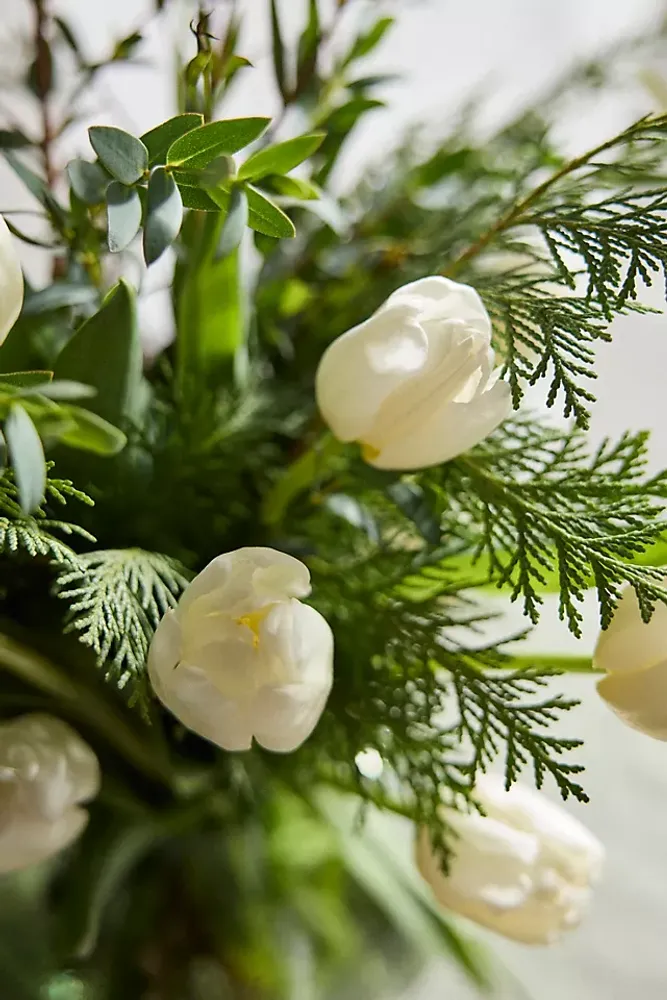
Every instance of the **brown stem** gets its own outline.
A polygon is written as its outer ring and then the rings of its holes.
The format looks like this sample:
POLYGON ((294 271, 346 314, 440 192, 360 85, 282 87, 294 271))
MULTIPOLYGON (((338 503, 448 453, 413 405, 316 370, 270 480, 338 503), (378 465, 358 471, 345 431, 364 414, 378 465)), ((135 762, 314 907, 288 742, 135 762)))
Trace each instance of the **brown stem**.
POLYGON ((503 215, 476 241, 472 244, 453 261, 442 270, 442 274, 448 277, 453 277, 469 261, 475 257, 489 245, 499 234, 512 226, 520 223, 527 209, 533 204, 556 183, 564 177, 585 165, 595 156, 618 144, 620 137, 615 136, 567 163, 530 192, 523 199, 516 203, 503 215))
POLYGON ((47 8, 47 0, 33 0, 35 12, 35 33, 34 37, 35 57, 35 87, 40 107, 42 123, 42 139, 40 145, 43 161, 45 177, 48 186, 52 188, 56 175, 52 159, 52 146, 54 135, 50 115, 49 94, 51 86, 52 69, 51 64, 51 54, 47 36, 49 16, 47 8))

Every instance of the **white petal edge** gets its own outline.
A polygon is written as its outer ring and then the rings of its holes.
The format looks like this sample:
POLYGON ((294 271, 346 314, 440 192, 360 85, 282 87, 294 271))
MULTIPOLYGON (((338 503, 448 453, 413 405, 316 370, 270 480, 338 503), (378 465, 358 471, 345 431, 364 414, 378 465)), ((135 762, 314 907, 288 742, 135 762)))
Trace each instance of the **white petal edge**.
POLYGON ((0 215, 0 344, 4 341, 19 315, 22 306, 24 293, 24 285, 22 271, 12 236, 4 219, 0 215))

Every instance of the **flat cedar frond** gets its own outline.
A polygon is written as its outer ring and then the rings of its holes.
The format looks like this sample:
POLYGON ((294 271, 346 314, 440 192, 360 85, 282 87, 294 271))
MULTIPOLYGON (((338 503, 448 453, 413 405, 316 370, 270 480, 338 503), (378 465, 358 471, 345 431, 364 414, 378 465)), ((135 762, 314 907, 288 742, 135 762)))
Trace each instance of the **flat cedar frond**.
POLYGON ((167 557, 137 549, 95 551, 79 556, 75 567, 64 566, 57 579, 55 589, 57 596, 68 602, 68 630, 78 632, 80 641, 94 650, 100 664, 109 675, 113 675, 121 688, 132 677, 142 677, 150 638, 161 617, 176 604, 178 596, 187 584, 187 576, 180 565, 167 557))
POLYGON ((625 434, 617 444, 605 442, 595 454, 584 461, 584 441, 578 432, 558 433, 529 422, 508 423, 471 453, 452 462, 432 474, 451 503, 444 517, 443 533, 457 535, 461 519, 465 524, 465 534, 476 556, 486 555, 492 580, 512 586, 512 599, 522 598, 526 615, 537 621, 546 574, 558 570, 561 614, 576 635, 580 634, 581 613, 578 606, 590 586, 597 588, 602 626, 608 626, 623 586, 628 583, 634 587, 644 616, 648 619, 656 602, 667 599, 660 569, 638 565, 636 560, 665 530, 656 501, 665 494, 664 476, 647 481, 643 478, 647 434, 625 434))
POLYGON ((34 514, 27 516, 23 513, 18 501, 18 492, 11 470, 6 470, 0 479, 0 552, 7 557, 20 551, 34 557, 40 556, 50 558, 61 564, 72 565, 78 560, 77 554, 53 532, 70 537, 75 536, 90 541, 95 541, 89 532, 75 524, 49 517, 46 512, 53 504, 64 505, 72 498, 87 505, 92 505, 90 498, 71 484, 68 480, 52 479, 47 480, 44 504, 34 514))

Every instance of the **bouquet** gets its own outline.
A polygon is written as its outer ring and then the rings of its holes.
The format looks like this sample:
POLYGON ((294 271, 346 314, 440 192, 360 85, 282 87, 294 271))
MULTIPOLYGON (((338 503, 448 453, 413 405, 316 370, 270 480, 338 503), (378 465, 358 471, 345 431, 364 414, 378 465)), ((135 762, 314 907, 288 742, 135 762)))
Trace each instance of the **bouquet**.
POLYGON ((387 78, 364 71, 365 59, 398 24, 376 4, 309 2, 296 44, 286 44, 277 0, 266 2, 280 112, 272 117, 225 117, 228 91, 252 85, 240 4, 230 3, 180 24, 177 114, 138 137, 112 124, 91 124, 79 156, 63 163, 60 146, 96 74, 139 57, 141 32, 115 42, 106 61, 90 63, 71 23, 34 0, 32 58, 22 85, 39 111, 39 133, 11 120, 0 134, 0 151, 38 206, 41 230, 8 209, 0 226, 0 412, 3 462, 0 483, 0 849, 3 994, 12 1000, 290 1000, 395 994, 430 953, 446 953, 480 991, 493 990, 497 964, 476 940, 474 923, 526 944, 547 945, 581 921, 602 862, 603 848, 581 822, 538 791, 544 784, 585 803, 576 739, 554 734, 551 727, 574 703, 558 694, 558 671, 599 674, 598 692, 622 720, 656 739, 667 739, 667 625, 662 475, 645 474, 647 434, 630 432, 591 451, 586 441, 597 347, 617 314, 642 314, 641 287, 667 272, 667 115, 649 115, 569 158, 552 138, 563 100, 615 82, 632 50, 661 41, 629 40, 605 60, 574 69, 565 82, 491 135, 481 131, 469 106, 449 128, 412 134, 350 190, 336 173, 351 133, 382 111, 387 78), (601 632, 594 657, 530 656, 518 642, 538 619, 547 593, 557 593, 560 617, 579 636, 584 594, 597 593, 601 632), (137 309, 156 261, 168 277, 172 326, 159 349, 148 352, 137 309), (496 643, 487 637, 490 587, 521 604, 527 629, 496 643), (23 242, 47 255, 52 279, 41 288, 24 280, 17 254, 23 242), (550 419, 521 407, 527 386, 543 388, 545 404, 568 419, 550 419))

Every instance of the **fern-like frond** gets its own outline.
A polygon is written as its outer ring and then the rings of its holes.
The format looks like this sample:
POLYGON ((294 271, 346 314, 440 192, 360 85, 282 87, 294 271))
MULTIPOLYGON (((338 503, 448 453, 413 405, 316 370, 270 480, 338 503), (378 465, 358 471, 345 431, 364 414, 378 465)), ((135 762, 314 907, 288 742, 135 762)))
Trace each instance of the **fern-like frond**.
MULTIPOLYGON (((90 506, 93 501, 84 493, 76 489, 70 481, 53 478, 47 479, 44 503, 33 515, 25 516, 18 501, 18 492, 11 470, 6 470, 0 479, 0 553, 7 556, 21 551, 33 557, 44 556, 66 565, 75 564, 79 556, 57 535, 81 538, 92 543, 95 539, 89 532, 76 524, 46 516, 54 504, 63 505, 73 499, 90 506)), ((50 462, 48 469, 53 468, 50 462)))
POLYGON ((131 677, 142 677, 150 638, 161 617, 176 604, 178 596, 187 583, 186 573, 178 563, 164 556, 137 549, 95 551, 79 556, 75 566, 64 566, 57 577, 55 591, 57 596, 68 602, 68 630, 78 632, 80 641, 95 651, 99 665, 123 687, 131 677))

